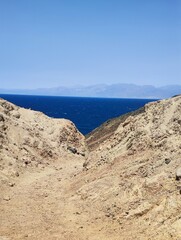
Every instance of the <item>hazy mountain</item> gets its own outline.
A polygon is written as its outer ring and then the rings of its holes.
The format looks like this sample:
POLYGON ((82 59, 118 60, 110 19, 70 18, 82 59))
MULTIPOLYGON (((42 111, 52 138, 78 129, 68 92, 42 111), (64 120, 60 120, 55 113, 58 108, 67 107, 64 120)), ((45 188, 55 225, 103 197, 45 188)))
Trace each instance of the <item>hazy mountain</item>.
POLYGON ((95 97, 121 98, 167 98, 181 93, 181 85, 170 85, 159 87, 155 87, 151 85, 143 85, 143 86, 132 84, 114 84, 110 85, 102 84, 98 84, 100 85, 82 86, 65 87, 49 88, 42 88, 29 90, 25 89, 22 90, 18 89, 9 90, 5 89, 0 89, 0 93, 15 94, 41 95, 66 96, 95 97))

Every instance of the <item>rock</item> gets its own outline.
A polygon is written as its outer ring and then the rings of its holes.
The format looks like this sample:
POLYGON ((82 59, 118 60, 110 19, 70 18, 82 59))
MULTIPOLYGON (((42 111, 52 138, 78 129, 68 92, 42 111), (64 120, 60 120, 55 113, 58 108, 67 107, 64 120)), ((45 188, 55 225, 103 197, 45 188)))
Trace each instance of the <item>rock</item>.
POLYGON ((82 214, 79 212, 74 213, 77 215, 78 215, 82 214))
POLYGON ((9 196, 5 196, 3 199, 3 200, 8 201, 10 201, 11 198, 9 196))
POLYGON ((30 164, 31 162, 31 160, 25 160, 24 163, 26 165, 30 164))
POLYGON ((16 171, 15 174, 16 177, 19 177, 19 172, 16 171))
POLYGON ((8 111, 10 111, 14 110, 14 108, 13 104, 10 103, 6 101, 4 101, 0 104, 8 111))
POLYGON ((86 168, 88 164, 88 162, 84 162, 83 164, 83 168, 86 168))
POLYGON ((77 152, 77 149, 73 147, 69 146, 68 145, 67 150, 68 150, 74 154, 78 153, 77 152))
POLYGON ((20 113, 16 111, 13 111, 13 112, 12 116, 18 119, 20 118, 20 113))
POLYGON ((85 153, 78 153, 82 156, 85 157, 85 153))
POLYGON ((171 160, 167 158, 165 158, 165 163, 168 164, 172 161, 171 160))
POLYGON ((0 123, 1 121, 4 122, 5 120, 3 114, 0 114, 0 123))
POLYGON ((181 167, 177 169, 176 172, 176 179, 178 182, 181 178, 181 167))
POLYGON ((106 213, 105 216, 107 217, 111 217, 111 213, 106 213))
POLYGON ((14 187, 15 185, 15 183, 9 182, 9 184, 7 184, 11 187, 14 187))

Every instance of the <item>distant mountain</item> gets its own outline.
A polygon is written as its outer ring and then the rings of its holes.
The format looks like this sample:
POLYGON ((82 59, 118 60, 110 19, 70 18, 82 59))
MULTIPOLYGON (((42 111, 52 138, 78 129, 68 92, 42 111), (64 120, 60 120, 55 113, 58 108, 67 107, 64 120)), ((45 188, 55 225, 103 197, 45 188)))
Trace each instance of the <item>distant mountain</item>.
POLYGON ((141 85, 143 86, 132 84, 114 84, 110 85, 102 84, 98 84, 100 85, 82 86, 65 87, 49 88, 42 88, 29 90, 25 89, 13 89, 15 90, 0 89, 0 93, 3 94, 18 94, 35 95, 58 96, 67 96, 90 97, 97 97, 118 98, 142 98, 157 99, 168 98, 170 97, 181 93, 181 85, 169 85, 161 87, 155 87, 151 85, 141 85))

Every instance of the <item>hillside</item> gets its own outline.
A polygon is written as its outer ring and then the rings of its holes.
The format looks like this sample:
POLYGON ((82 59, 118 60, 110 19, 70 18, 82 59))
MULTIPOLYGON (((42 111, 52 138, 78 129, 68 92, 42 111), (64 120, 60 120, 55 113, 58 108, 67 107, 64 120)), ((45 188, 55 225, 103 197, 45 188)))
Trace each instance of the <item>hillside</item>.
POLYGON ((181 96, 147 104, 142 109, 108 121, 84 138, 70 121, 62 119, 51 119, 41 113, 20 108, 0 99, 0 137, 1 142, 0 163, 1 190, 0 201, 0 221, 1 225, 0 234, 0 239, 25 239, 96 240, 140 240, 145 239, 156 240, 181 239, 181 158, 181 96))

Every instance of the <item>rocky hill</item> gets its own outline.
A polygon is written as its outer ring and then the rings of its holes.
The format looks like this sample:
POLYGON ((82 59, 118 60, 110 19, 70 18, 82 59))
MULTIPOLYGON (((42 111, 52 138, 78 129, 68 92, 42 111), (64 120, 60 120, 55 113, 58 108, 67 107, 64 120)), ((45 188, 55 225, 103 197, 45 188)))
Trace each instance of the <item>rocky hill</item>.
POLYGON ((72 122, 64 119, 53 119, 46 116, 43 113, 32 111, 18 107, 0 98, 0 146, 1 152, 0 156, 1 170, 1 176, 4 180, 10 176, 15 176, 20 174, 26 169, 37 167, 41 168, 54 162, 72 151, 76 151, 76 155, 85 155, 85 149, 84 136, 79 133, 72 122))
POLYGON ((41 113, 20 108, 0 99, 0 170, 1 183, 0 208, 0 239, 26 239, 97 240, 101 240, 164 239, 181 239, 181 132, 181 95, 170 99, 150 103, 138 111, 108 121, 84 138, 70 121, 61 119, 51 119, 41 113))

